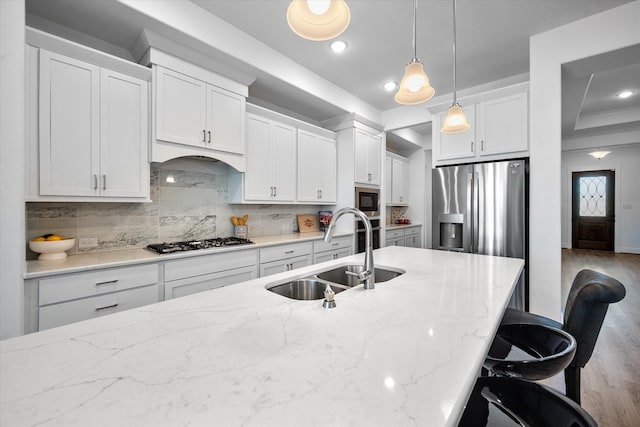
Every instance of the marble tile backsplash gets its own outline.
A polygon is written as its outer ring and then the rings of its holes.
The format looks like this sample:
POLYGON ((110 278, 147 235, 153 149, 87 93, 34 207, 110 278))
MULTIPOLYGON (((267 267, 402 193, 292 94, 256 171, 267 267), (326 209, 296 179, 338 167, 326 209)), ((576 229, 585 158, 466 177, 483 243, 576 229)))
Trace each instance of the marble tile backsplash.
MULTIPOLYGON (((65 237, 86 238, 98 238, 98 247, 78 249, 78 241, 68 254, 143 247, 150 243, 158 242, 233 236, 233 226, 228 218, 248 214, 249 237, 283 234, 297 231, 296 214, 317 214, 321 207, 310 205, 249 205, 229 204, 227 200, 227 175, 229 166, 224 163, 187 159, 178 159, 151 165, 151 203, 26 203, 26 238, 30 239, 48 233, 56 233, 65 237)), ((26 247, 28 260, 38 257, 26 247)))

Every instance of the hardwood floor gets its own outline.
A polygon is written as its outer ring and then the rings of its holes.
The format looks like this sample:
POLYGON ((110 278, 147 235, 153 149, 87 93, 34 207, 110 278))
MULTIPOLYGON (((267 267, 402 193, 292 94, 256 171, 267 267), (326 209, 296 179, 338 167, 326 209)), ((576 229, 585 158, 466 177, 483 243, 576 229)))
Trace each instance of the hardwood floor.
POLYGON ((622 301, 610 305, 592 357, 582 371, 582 405, 602 427, 610 426, 619 427, 640 427, 640 255, 578 249, 562 249, 562 296, 565 301, 573 279, 580 269, 589 268, 609 275, 622 282, 628 292, 622 301))

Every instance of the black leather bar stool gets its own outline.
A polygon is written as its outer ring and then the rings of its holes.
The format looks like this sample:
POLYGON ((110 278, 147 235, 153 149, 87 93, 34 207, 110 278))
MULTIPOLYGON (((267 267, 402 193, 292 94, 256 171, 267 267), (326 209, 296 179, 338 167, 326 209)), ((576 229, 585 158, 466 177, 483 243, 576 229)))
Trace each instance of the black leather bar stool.
MULTIPOLYGON (((491 349, 485 366, 490 370, 492 365, 501 367, 503 372, 508 371, 505 365, 498 365, 495 359, 501 362, 505 353, 503 346, 503 340, 513 340, 513 331, 517 329, 518 325, 525 325, 523 331, 535 324, 550 331, 555 330, 549 338, 554 339, 555 331, 560 329, 574 337, 577 343, 577 347, 573 358, 564 370, 566 390, 566 395, 576 403, 580 404, 580 369, 585 366, 592 354, 608 308, 609 304, 622 300, 626 294, 625 287, 617 280, 605 274, 587 269, 579 271, 574 280, 568 296, 564 314, 564 324, 545 317, 513 309, 507 309, 504 316, 491 349)), ((537 365, 534 356, 530 361, 522 361, 511 371, 517 373, 516 369, 522 369, 526 365, 527 376, 523 376, 530 379, 542 379, 555 375, 545 363, 537 365)), ((519 337, 519 341, 527 340, 527 336, 519 337)), ((532 341, 529 346, 541 345, 532 341)))
POLYGON ((477 380, 459 423, 457 427, 481 427, 485 426, 498 427, 518 426, 523 427, 597 427, 597 424, 591 416, 575 402, 547 387, 533 382, 513 378, 495 377, 481 377, 477 380))

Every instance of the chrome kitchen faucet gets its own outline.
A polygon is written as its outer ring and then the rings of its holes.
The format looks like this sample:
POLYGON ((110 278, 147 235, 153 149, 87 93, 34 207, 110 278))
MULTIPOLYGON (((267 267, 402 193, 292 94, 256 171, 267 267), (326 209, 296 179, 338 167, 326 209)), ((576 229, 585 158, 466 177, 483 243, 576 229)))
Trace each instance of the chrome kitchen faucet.
POLYGON ((375 285, 375 274, 373 258, 373 248, 372 227, 369 218, 361 211, 354 208, 346 207, 337 211, 332 218, 324 234, 324 242, 327 243, 331 241, 334 227, 337 221, 344 213, 351 213, 359 217, 365 226, 365 251, 364 270, 360 272, 356 272, 346 271, 346 274, 355 276, 359 281, 364 283, 364 289, 374 289, 375 285))

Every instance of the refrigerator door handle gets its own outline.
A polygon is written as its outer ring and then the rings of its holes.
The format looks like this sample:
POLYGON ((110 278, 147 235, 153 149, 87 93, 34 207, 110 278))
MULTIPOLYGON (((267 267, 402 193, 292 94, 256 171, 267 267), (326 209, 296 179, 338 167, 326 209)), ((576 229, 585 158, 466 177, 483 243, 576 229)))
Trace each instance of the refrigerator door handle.
POLYGON ((465 252, 474 253, 474 243, 475 239, 474 237, 475 231, 474 227, 475 227, 474 215, 475 210, 473 205, 474 201, 474 196, 473 192, 474 188, 474 172, 468 173, 467 186, 466 216, 465 220, 466 228, 467 237, 466 241, 469 242, 467 247, 465 247, 465 252))
POLYGON ((473 176, 473 207, 471 211, 472 219, 471 218, 472 226, 472 253, 478 253, 479 245, 479 233, 480 229, 479 222, 479 180, 479 173, 474 171, 473 176))

